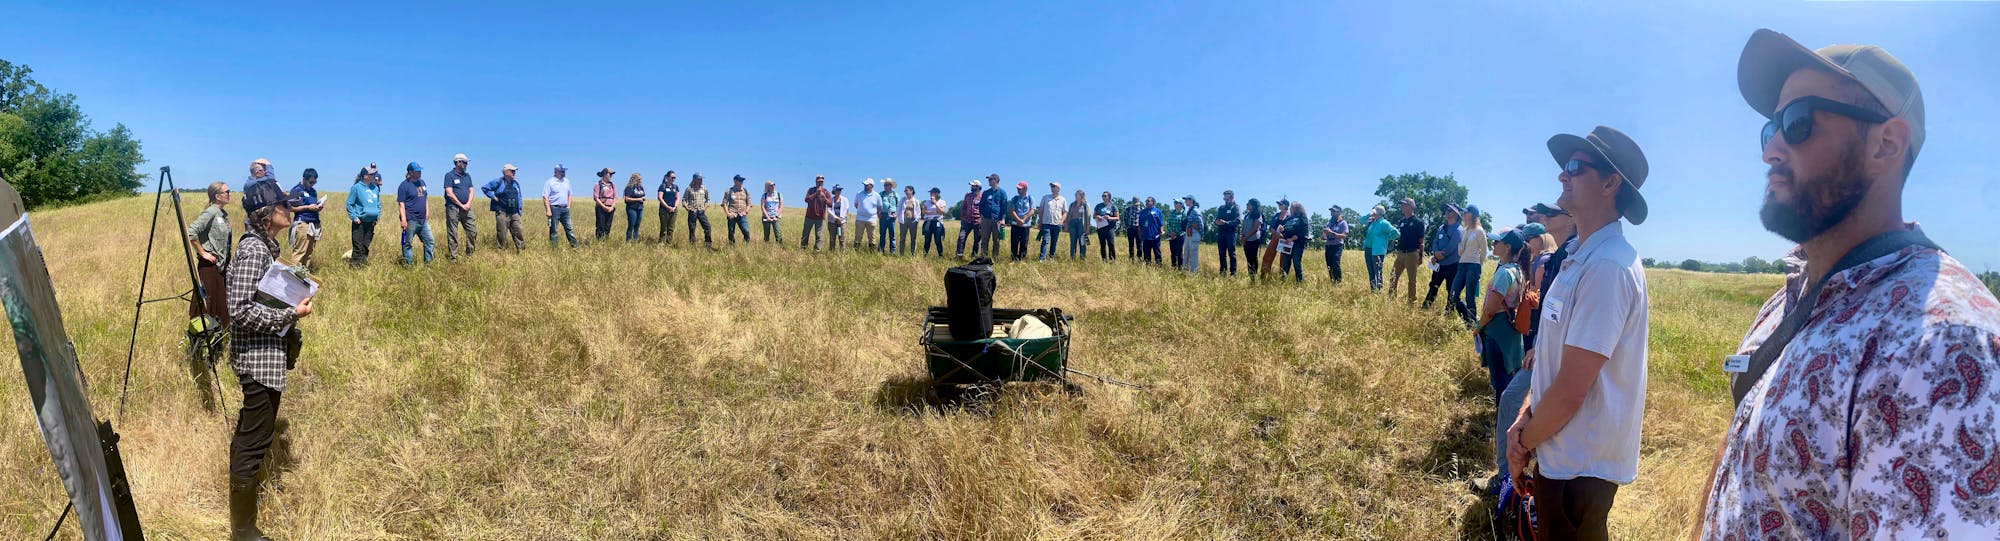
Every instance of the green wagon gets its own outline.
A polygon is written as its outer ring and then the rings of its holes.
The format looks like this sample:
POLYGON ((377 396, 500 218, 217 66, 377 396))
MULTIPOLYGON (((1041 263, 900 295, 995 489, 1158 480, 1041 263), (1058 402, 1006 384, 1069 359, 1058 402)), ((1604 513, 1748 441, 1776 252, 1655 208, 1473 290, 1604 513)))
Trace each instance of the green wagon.
POLYGON ((1064 315, 1059 309, 993 309, 994 323, 999 324, 1010 323, 1024 316, 1031 316, 1040 320, 1054 332, 1052 337, 1028 339, 989 338, 966 341, 953 340, 949 331, 947 313, 944 307, 929 307, 919 341, 924 348, 927 368, 935 384, 970 385, 996 385, 1008 382, 1043 381, 1067 381, 1071 316, 1064 315))

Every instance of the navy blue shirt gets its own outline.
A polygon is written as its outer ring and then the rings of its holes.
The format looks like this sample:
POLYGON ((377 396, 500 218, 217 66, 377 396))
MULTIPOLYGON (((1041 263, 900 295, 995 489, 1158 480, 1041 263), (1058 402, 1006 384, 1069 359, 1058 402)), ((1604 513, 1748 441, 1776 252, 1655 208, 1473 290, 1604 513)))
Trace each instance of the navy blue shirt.
POLYGON ((660 198, 664 201, 663 205, 668 204, 678 205, 679 189, 677 185, 663 181, 658 187, 656 191, 660 198))
POLYGON ((455 195, 459 203, 470 205, 472 198, 473 181, 468 174, 460 172, 455 168, 446 173, 443 181, 448 191, 455 195))
POLYGON ((426 185, 422 178, 413 180, 404 180, 397 189, 397 202, 404 204, 404 218, 408 220, 427 220, 427 200, 428 194, 426 185))
MULTIPOLYGON (((315 188, 308 187, 301 183, 294 187, 288 197, 296 201, 288 203, 293 206, 306 206, 319 204, 319 199, 315 188)), ((320 224, 319 210, 296 211, 294 219, 301 222, 320 224)))
POLYGON ((1218 234, 1227 234, 1235 232, 1238 228, 1240 224, 1240 214, 1239 207, 1234 203, 1226 203, 1216 208, 1215 218, 1218 230, 1218 234))

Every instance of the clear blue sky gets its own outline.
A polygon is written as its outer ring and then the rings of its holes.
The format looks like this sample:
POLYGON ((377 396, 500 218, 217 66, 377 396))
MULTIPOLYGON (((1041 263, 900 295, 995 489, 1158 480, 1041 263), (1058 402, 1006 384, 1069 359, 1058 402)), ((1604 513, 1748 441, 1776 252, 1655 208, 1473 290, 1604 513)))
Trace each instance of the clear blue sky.
POLYGON ((1976 270, 2000 265, 2000 59, 2000 2, 1526 2, 904 3, 557 4, 556 8, 477 4, 412 6, 368 3, 129 5, 71 2, 1 4, 0 58, 32 66, 42 82, 74 95, 102 129, 123 121, 143 140, 151 166, 172 165, 183 185, 243 178, 248 160, 269 156, 288 186, 305 166, 321 169, 328 190, 345 190, 356 168, 372 160, 392 169, 414 159, 439 176, 455 152, 467 153, 482 180, 510 161, 536 186, 556 161, 577 170, 643 171, 651 184, 665 170, 776 180, 794 200, 816 172, 850 186, 884 176, 957 194, 966 181, 997 172, 1010 182, 1060 180, 1068 187, 1163 196, 1193 192, 1212 204, 1226 187, 1248 196, 1302 198, 1314 208, 1372 203, 1376 180, 1389 173, 1453 173, 1487 211, 1513 222, 1515 209, 1556 196, 1555 167, 1543 147, 1548 135, 1611 124, 1636 137, 1651 159, 1651 221, 1628 230, 1644 256, 1717 260, 1779 256, 1789 244, 1762 229, 1756 216, 1764 180, 1755 139, 1763 121, 1742 102, 1735 85, 1735 61, 1751 30, 1769 26, 1814 47, 1840 42, 1880 44, 1916 71, 1929 113, 1928 139, 1906 194, 1906 215, 1976 270))

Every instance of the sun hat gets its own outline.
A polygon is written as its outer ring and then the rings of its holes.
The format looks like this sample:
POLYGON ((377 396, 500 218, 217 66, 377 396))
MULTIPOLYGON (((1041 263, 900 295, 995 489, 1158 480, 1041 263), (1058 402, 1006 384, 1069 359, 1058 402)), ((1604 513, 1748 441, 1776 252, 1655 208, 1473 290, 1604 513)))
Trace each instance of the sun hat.
POLYGON ((1649 167, 1645 156, 1635 141, 1621 131, 1605 126, 1598 126, 1585 136, 1558 134, 1548 140, 1547 147, 1558 165, 1568 162, 1572 153, 1581 151, 1599 160, 1619 174, 1624 182, 1616 198, 1616 207, 1624 215, 1625 219, 1635 225, 1643 223, 1647 217, 1648 205, 1639 190, 1646 181, 1649 167))

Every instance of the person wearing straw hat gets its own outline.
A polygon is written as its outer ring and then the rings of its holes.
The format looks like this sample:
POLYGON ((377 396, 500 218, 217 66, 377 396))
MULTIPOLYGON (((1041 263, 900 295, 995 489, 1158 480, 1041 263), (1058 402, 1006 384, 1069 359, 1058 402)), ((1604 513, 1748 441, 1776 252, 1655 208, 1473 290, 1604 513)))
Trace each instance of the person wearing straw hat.
POLYGON ((434 260, 434 238, 428 220, 428 196, 427 185, 421 176, 422 167, 414 161, 406 165, 406 178, 399 186, 397 192, 397 202, 399 209, 399 219, 402 230, 401 239, 401 263, 406 266, 414 264, 413 240, 422 242, 423 263, 428 264, 434 260))
POLYGON ((500 177, 488 182, 479 189, 489 200, 489 209, 495 214, 497 246, 501 249, 507 248, 510 238, 516 251, 525 249, 525 242, 521 224, 522 207, 522 193, 516 177, 518 168, 512 164, 504 164, 500 177))
POLYGON ((610 168, 606 167, 597 172, 598 179, 593 189, 593 200, 596 220, 594 224, 594 240, 602 240, 607 238, 615 219, 615 206, 618 201, 619 193, 618 187, 611 179, 616 172, 610 168))
POLYGON ((1641 428, 1645 410, 1648 316, 1645 274, 1635 248, 1624 237, 1621 219, 1636 225, 1647 219, 1647 206, 1639 190, 1647 179, 1648 163, 1636 141, 1616 129, 1599 126, 1584 136, 1557 134, 1546 145, 1562 171, 1556 177, 1563 190, 1557 203, 1576 217, 1579 246, 1545 298, 1530 392, 1506 436, 1509 474, 1515 486, 1528 488, 1536 500, 1540 539, 1603 539, 1608 537, 1607 518, 1619 487, 1636 479, 1641 428))
POLYGON ((573 193, 570 183, 566 178, 566 167, 558 163, 553 169, 552 176, 545 181, 543 192, 545 215, 548 221, 548 238, 552 248, 557 247, 556 227, 560 224, 563 234, 572 248, 578 247, 578 240, 573 231, 570 204, 573 193))
POLYGON ((643 221, 643 211, 647 201, 647 195, 642 176, 639 172, 634 172, 629 175, 628 182, 623 192, 622 197, 627 223, 624 240, 629 243, 638 241, 640 236, 640 226, 643 221))
POLYGON ((964 258, 966 252, 968 235, 972 238, 972 253, 976 256, 983 253, 985 237, 979 233, 985 225, 981 218, 981 205, 982 193, 980 181, 972 179, 968 186, 968 191, 958 206, 959 210, 956 217, 959 223, 959 231, 955 257, 964 258))
POLYGON ((681 195, 680 204, 688 212, 686 221, 688 244, 694 244, 696 225, 700 226, 703 245, 709 248, 713 248, 710 222, 706 216, 706 210, 710 204, 710 200, 703 176, 698 172, 692 175, 689 186, 681 195))
MULTIPOLYGON (((1767 171, 1759 217, 1766 229, 1798 245, 1784 259, 1787 281, 1761 308, 1735 355, 1724 359, 1737 402, 1696 528, 1702 539, 1731 539, 1749 531, 1800 539, 2000 539, 2000 450, 1994 428, 2000 400, 1994 369, 2000 354, 2000 304, 1967 268, 1903 217, 1903 194, 1926 138, 1926 108, 1914 72, 1878 45, 1833 45, 1811 51, 1781 33, 1759 29, 1748 39, 1737 65, 1739 91, 1751 109, 1768 119, 1761 134, 1761 157, 1767 171)), ((1581 223, 1585 214, 1565 202, 1581 223)), ((1588 251, 1586 239, 1571 262, 1588 251)))
POLYGON ((442 183, 444 188, 445 210, 444 230, 447 234, 447 260, 457 261, 459 253, 459 234, 461 230, 465 236, 463 250, 468 259, 472 254, 476 243, 476 224, 475 215, 472 209, 472 192, 475 183, 468 172, 469 160, 465 154, 455 154, 453 161, 453 169, 445 174, 442 183))
POLYGON ((660 218, 659 234, 658 241, 663 244, 672 244, 680 206, 680 188, 677 183, 676 172, 669 169, 663 176, 660 183, 655 190, 655 199, 659 203, 658 214, 660 218))
POLYGON ((291 226, 292 208, 285 203, 286 195, 273 183, 254 183, 243 195, 243 203, 253 228, 240 238, 226 272, 227 301, 230 315, 230 365, 241 383, 242 401, 230 445, 228 505, 232 540, 261 540, 265 538, 257 526, 258 502, 258 473, 277 434, 278 412, 286 386, 286 373, 296 361, 288 342, 295 344, 300 340, 295 325, 314 312, 314 301, 310 297, 291 307, 277 308, 256 300, 258 285, 279 251, 277 236, 291 226))
POLYGON ((782 246, 783 242, 782 234, 778 227, 783 205, 783 198, 776 190, 775 181, 767 180, 764 184, 764 193, 760 196, 759 204, 763 238, 766 243, 775 242, 782 246))
POLYGON ((1324 255, 1330 281, 1335 284, 1339 284, 1343 281, 1341 263, 1347 237, 1350 231, 1350 226, 1344 217, 1342 208, 1336 204, 1329 207, 1330 217, 1328 224, 1323 227, 1324 249, 1324 255))
POLYGON ((733 175, 731 187, 726 190, 723 199, 723 204, 725 212, 725 229, 729 244, 734 246, 737 232, 741 232, 744 242, 748 243, 750 237, 747 227, 747 221, 752 208, 747 190, 743 185, 747 179, 741 175, 733 175))
POLYGON ((813 186, 809 187, 804 199, 805 203, 805 215, 800 238, 800 249, 805 249, 810 241, 812 251, 816 253, 821 251, 822 233, 827 217, 828 206, 831 202, 831 194, 825 186, 825 176, 816 174, 813 186))

